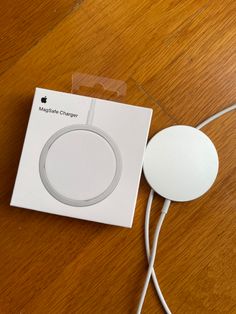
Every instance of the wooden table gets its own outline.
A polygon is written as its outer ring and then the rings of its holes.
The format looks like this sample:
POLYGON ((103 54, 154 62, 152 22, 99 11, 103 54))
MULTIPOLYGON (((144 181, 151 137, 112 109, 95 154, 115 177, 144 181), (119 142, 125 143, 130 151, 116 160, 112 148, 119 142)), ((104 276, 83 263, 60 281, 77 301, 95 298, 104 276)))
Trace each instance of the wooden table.
MULTIPOLYGON (((195 125, 202 120, 236 101, 236 0, 217 1, 129 0, 89 0, 83 1, 67 0, 1 1, 0 38, 0 86, 1 90, 0 157, 0 202, 0 314, 19 313, 109 313, 135 313, 147 268, 143 236, 144 217, 149 188, 142 177, 133 227, 128 229, 61 217, 9 206, 34 92, 36 86, 70 92, 72 74, 78 72, 103 76, 124 81, 127 85, 127 94, 120 101, 154 108, 150 137, 162 128, 175 124, 195 125)), ((217 147, 220 160, 219 175, 213 187, 206 195, 192 202, 172 204, 161 234, 156 263, 156 271, 167 302, 174 313, 236 313, 236 270, 235 135, 235 113, 229 113, 204 128, 217 147)), ((162 313, 162 309, 156 297, 154 288, 151 283, 142 313, 162 313)), ((156 196, 152 213, 152 232, 164 201, 156 196)))

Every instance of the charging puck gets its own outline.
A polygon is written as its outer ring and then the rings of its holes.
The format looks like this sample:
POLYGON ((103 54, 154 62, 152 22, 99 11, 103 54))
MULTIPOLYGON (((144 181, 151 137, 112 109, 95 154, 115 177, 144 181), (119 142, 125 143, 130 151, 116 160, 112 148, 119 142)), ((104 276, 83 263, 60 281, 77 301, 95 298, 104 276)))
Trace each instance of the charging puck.
POLYGON ((214 145, 208 136, 198 129, 189 126, 181 125, 177 125, 165 129, 156 134, 149 142, 145 153, 143 170, 147 181, 154 191, 167 199, 174 201, 189 201, 198 198, 210 189, 216 178, 218 171, 218 155, 214 145))

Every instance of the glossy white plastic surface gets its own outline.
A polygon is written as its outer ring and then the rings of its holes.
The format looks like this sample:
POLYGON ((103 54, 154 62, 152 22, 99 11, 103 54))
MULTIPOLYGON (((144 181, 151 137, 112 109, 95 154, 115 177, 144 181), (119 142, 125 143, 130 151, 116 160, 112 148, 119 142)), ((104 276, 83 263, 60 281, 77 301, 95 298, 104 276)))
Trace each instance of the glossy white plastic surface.
POLYGON ((201 131, 193 127, 181 125, 177 125, 165 129, 156 134, 150 141, 147 146, 145 154, 143 167, 145 176, 148 182, 155 192, 168 199, 174 201, 189 201, 198 198, 210 189, 216 178, 218 171, 218 155, 215 147, 210 138, 201 131))

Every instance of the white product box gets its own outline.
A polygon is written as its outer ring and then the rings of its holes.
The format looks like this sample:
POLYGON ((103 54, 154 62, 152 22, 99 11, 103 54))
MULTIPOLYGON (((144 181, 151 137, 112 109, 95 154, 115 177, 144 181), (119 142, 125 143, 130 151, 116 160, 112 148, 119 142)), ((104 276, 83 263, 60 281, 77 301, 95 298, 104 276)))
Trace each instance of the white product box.
POLYGON ((18 171, 11 201, 11 205, 55 214, 126 227, 131 227, 134 214, 143 160, 152 113, 151 109, 66 93, 37 88, 35 94, 18 171))

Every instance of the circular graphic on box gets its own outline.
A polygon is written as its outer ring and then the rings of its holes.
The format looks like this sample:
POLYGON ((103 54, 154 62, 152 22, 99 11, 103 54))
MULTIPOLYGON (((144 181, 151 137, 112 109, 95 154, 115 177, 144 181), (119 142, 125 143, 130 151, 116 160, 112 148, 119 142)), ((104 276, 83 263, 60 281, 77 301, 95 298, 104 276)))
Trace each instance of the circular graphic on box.
POLYGON ((115 189, 120 179, 122 166, 121 157, 119 150, 112 138, 102 130, 91 125, 85 124, 80 125, 73 125, 64 128, 58 131, 53 135, 49 139, 44 146, 40 156, 39 167, 40 177, 47 191, 55 198, 59 201, 68 205, 81 207, 95 204, 107 198, 115 189))

